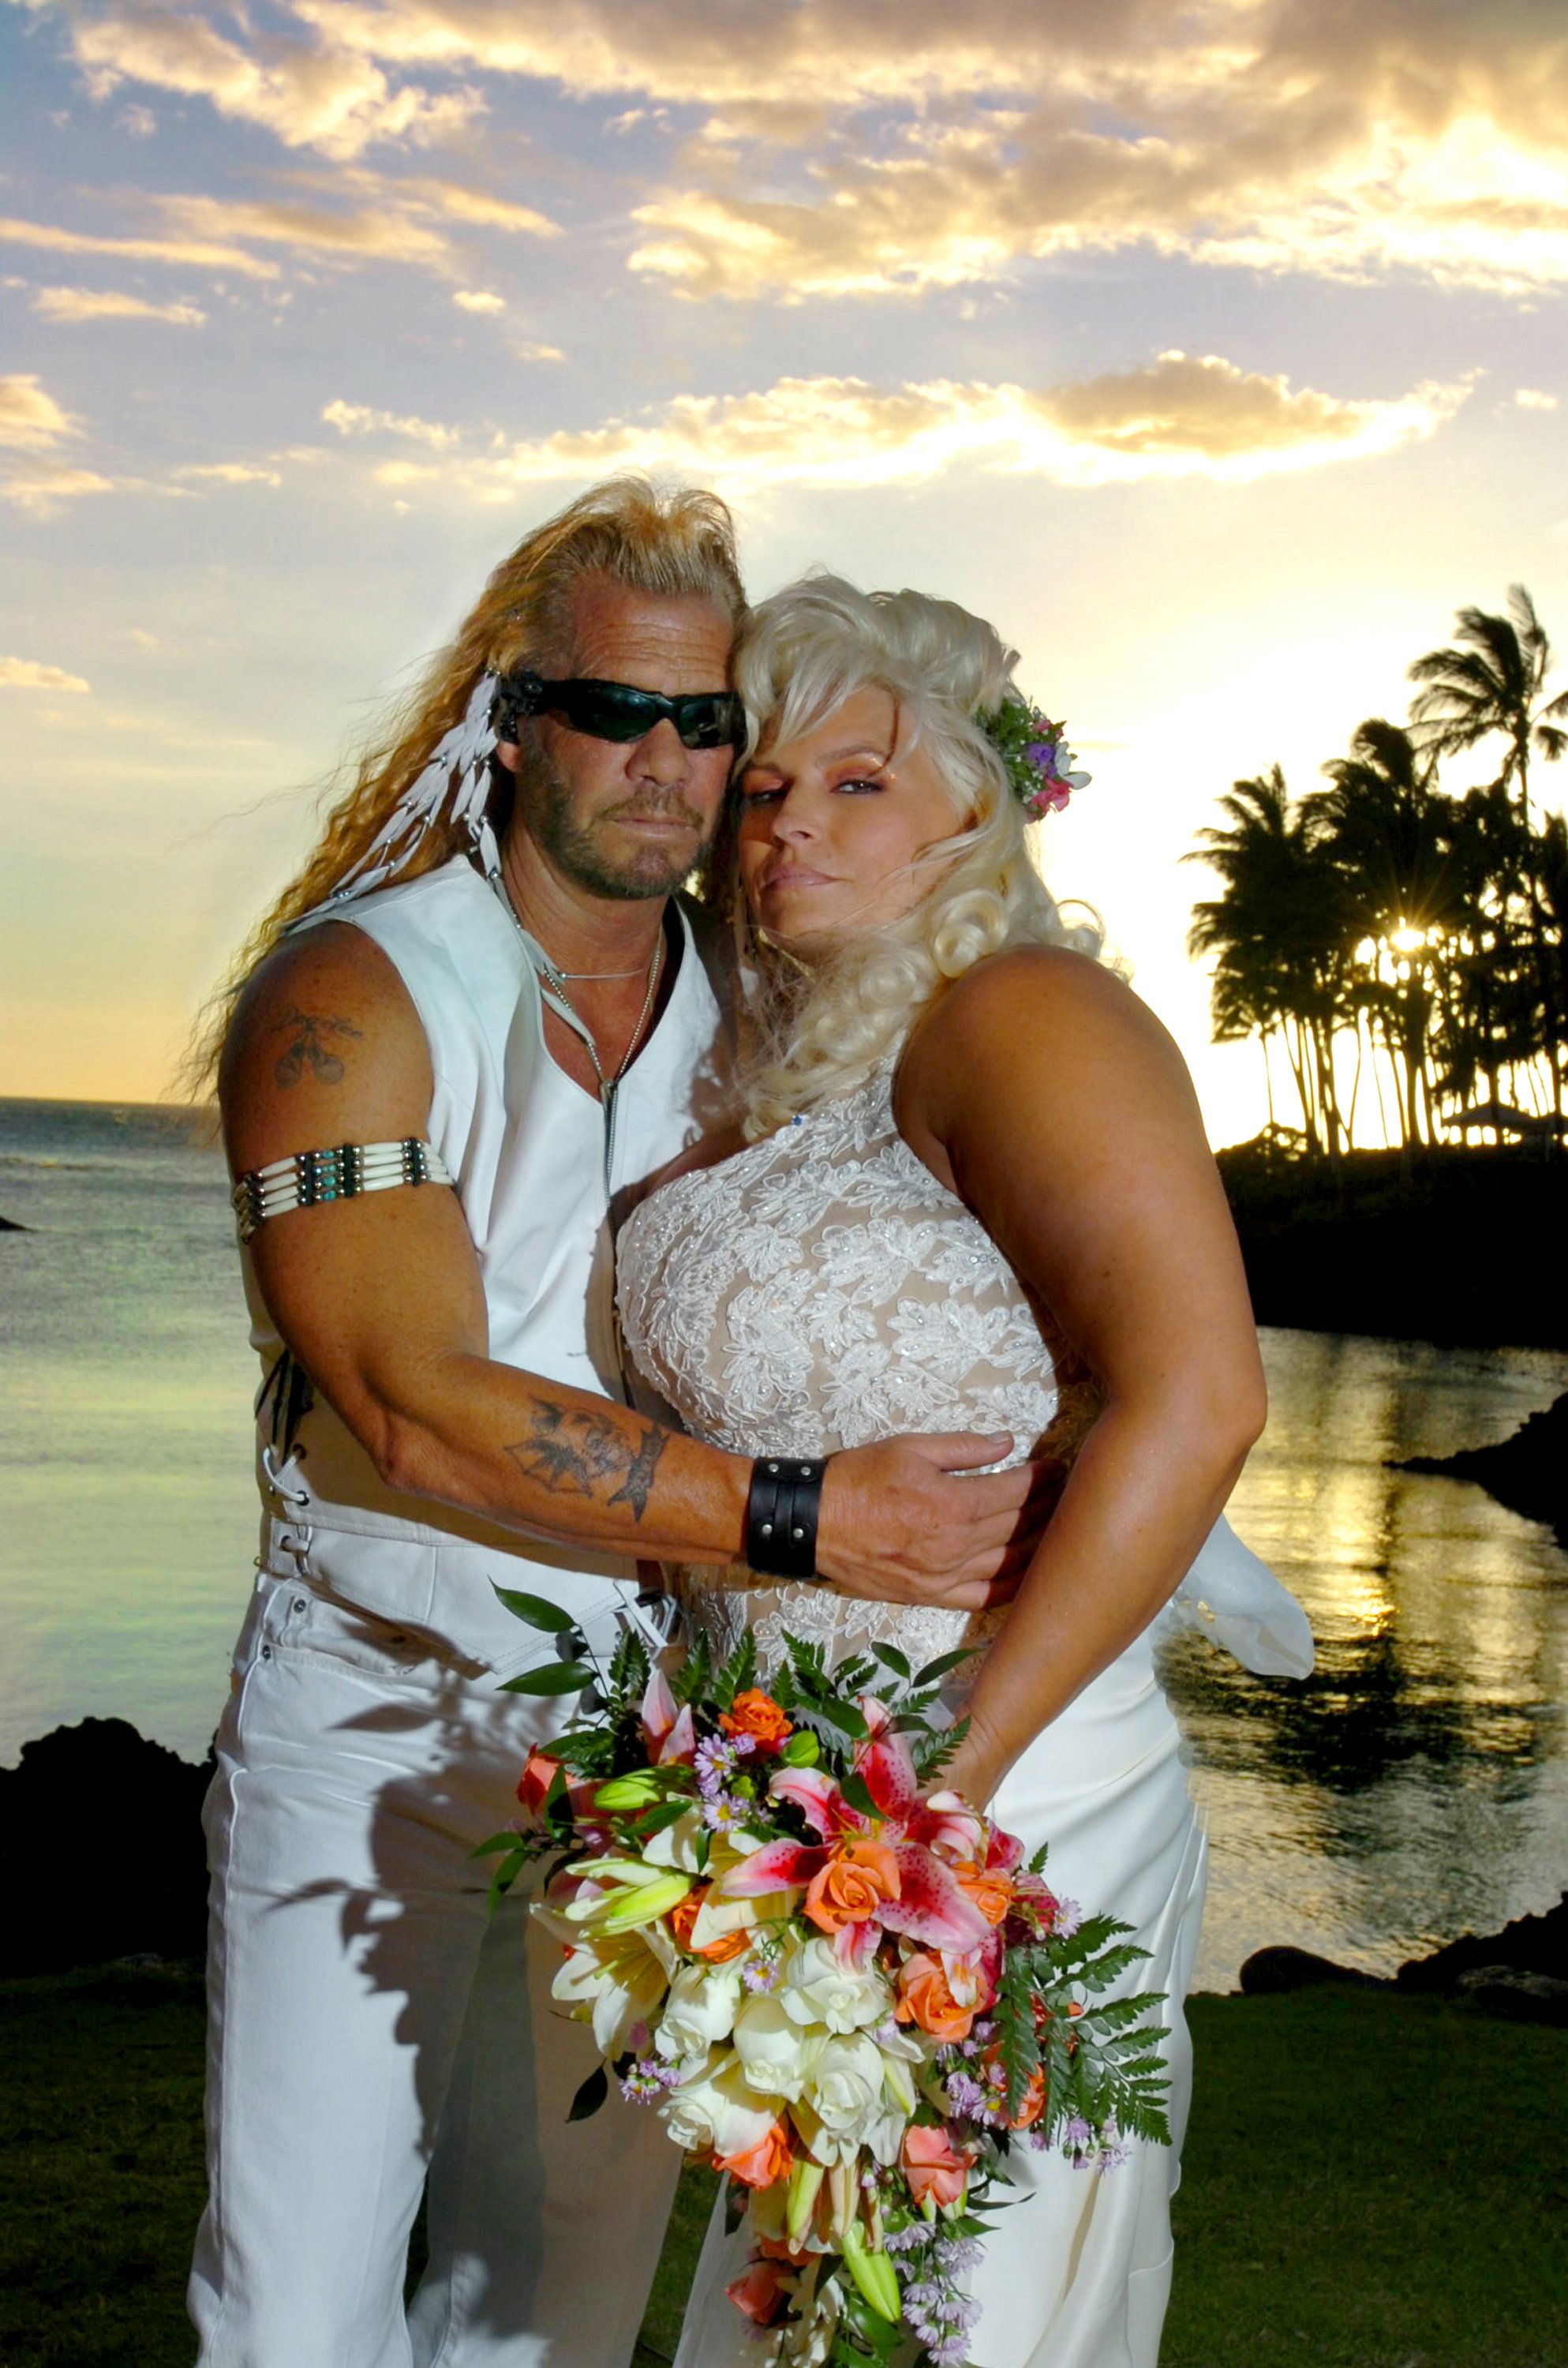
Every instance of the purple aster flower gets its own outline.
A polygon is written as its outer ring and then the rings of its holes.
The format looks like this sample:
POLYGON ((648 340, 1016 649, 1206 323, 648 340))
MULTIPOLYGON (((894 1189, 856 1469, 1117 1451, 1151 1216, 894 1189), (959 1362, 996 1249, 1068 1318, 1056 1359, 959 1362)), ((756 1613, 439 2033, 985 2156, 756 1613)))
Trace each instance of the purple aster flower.
POLYGON ((954 2112, 962 2115, 978 2117, 986 2111, 985 2094, 978 2082, 963 2072, 953 2072, 945 2083, 947 2099, 954 2112))
POLYGON ((636 2062, 619 2082, 620 2091, 628 2102, 643 2104, 654 2101, 679 2080, 678 2068, 664 2064, 655 2058, 642 2057, 636 2062))
POLYGON ((720 1792, 703 1801, 702 1821, 713 1833, 727 1834, 743 1825, 747 1805, 730 1794, 720 1792))
POLYGON ((1072 1938, 1077 1931, 1082 1920, 1082 1911, 1077 1902, 1067 1898, 1061 1898, 1057 1900, 1056 1911, 1051 1929, 1053 1937, 1062 1939, 1072 1938))
POLYGON ((781 1975, 781 1965, 778 1956, 753 1955, 742 1968, 742 1981, 746 1989, 754 1994, 769 1994, 777 1986, 781 1975))

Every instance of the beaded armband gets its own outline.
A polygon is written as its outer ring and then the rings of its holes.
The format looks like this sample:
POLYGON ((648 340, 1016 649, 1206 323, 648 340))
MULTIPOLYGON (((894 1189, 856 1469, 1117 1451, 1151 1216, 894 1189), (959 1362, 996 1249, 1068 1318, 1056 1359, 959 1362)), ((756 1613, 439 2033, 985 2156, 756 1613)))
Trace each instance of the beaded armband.
POLYGON ((415 1137, 397 1142, 344 1145, 292 1155, 241 1176, 231 1193, 242 1243, 248 1242, 263 1222, 290 1210, 406 1185, 453 1184, 454 1180, 431 1144, 415 1137))

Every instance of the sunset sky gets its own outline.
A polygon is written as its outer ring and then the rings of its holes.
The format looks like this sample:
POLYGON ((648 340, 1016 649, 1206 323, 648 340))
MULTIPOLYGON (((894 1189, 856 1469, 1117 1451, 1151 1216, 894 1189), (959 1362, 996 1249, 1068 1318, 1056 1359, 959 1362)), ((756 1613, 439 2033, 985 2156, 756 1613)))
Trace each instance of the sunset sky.
MULTIPOLYGON (((1252 1133, 1265 1114, 1258 1053, 1208 1046, 1206 979, 1184 956, 1187 909, 1209 876, 1177 861, 1231 780, 1278 761, 1302 790, 1369 713, 1404 714, 1407 663, 1521 580, 1568 652, 1568 389, 1561 293, 1568 279, 1568 16, 1560 0, 292 0, 292 6, 0 0, 0 715, 6 722, 0 915, 0 1093, 161 1099, 195 1005, 309 841, 312 788, 460 617, 492 563, 536 520, 610 467, 634 463, 714 484, 735 502, 755 591, 823 561, 868 584, 916 584, 986 613, 1023 652, 1025 685, 1068 725, 1094 783, 1045 837, 1051 885, 1092 901, 1192 1062, 1216 1143, 1252 1133)), ((1561 806, 1568 766, 1538 785, 1561 806)))

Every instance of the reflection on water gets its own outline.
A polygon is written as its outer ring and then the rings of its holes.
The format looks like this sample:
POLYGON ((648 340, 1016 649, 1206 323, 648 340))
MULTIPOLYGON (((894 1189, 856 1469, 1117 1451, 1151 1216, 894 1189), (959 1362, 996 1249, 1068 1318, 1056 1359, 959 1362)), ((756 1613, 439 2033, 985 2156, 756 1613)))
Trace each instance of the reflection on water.
POLYGON ((1568 1560, 1542 1528, 1504 1509, 1474 1486, 1390 1470, 1388 1461, 1500 1437, 1568 1385, 1568 1357, 1553 1353, 1490 1351, 1277 1331, 1263 1336, 1273 1400, 1270 1425, 1231 1504, 1232 1521, 1304 1601, 1318 1638, 1319 1669, 1305 1684, 1250 1677, 1196 1640, 1172 1649, 1165 1670, 1194 1753, 1194 1789, 1210 1817, 1214 1865, 1199 1982, 1225 1987, 1252 1947, 1288 1941, 1381 1973, 1463 1929, 1491 1930, 1512 1915, 1549 1906, 1568 1878, 1568 1732, 1562 1706, 1568 1670, 1568 1560))
MULTIPOLYGON (((1200 1983, 1227 1987, 1252 1948, 1287 1941, 1381 1972, 1432 1943, 1550 1905, 1568 1876, 1568 1561, 1543 1529, 1502 1509, 1474 1486, 1389 1471, 1386 1460, 1500 1438, 1568 1386, 1568 1354, 1473 1350, 1277 1331, 1264 1336, 1274 1413, 1230 1508, 1234 1525, 1302 1598, 1319 1637, 1319 1672, 1305 1686, 1249 1677, 1194 1639, 1172 1648, 1167 1671, 1189 1739, 1214 1850, 1200 1983)), ((0 1212, 36 1230, 0 1236, 0 1759, 60 1720, 118 1713, 191 1757, 200 1757, 218 1715, 256 1546, 247 1410, 253 1377, 220 1162, 156 1111, 0 1101, 0 1212)))

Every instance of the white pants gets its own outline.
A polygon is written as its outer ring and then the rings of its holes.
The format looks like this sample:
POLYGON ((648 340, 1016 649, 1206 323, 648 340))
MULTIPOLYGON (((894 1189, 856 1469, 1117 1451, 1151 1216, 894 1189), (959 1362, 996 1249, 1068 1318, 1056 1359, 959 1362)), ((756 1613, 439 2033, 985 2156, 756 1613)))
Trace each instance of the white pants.
POLYGON ((199 2230, 188 2298, 206 2368, 622 2368, 630 2359, 659 2252, 680 2157, 658 2122, 614 2096, 592 2120, 568 2125, 570 2100, 597 2059, 590 2030, 562 2020, 548 2000, 556 1952, 515 1897, 486 1918, 489 1865, 466 1853, 517 1814, 513 1790, 528 1750, 566 1724, 572 1705, 500 1694, 490 1680, 467 1679, 418 1641, 321 1597, 298 1580, 264 1573, 242 1636, 206 1816, 212 1873, 208 2075, 209 2203, 199 2230), (403 2297, 407 2241, 428 2171, 430 2264, 405 2317, 403 2297))

